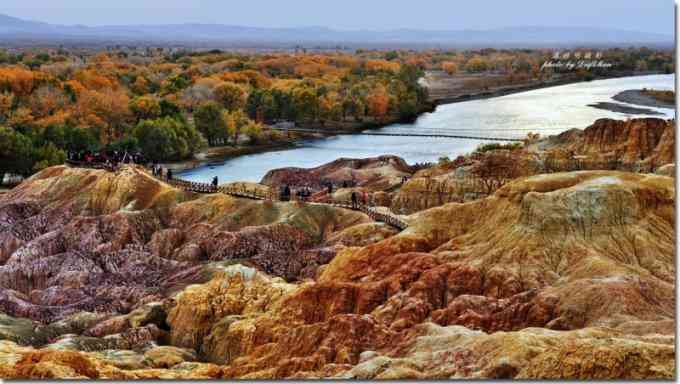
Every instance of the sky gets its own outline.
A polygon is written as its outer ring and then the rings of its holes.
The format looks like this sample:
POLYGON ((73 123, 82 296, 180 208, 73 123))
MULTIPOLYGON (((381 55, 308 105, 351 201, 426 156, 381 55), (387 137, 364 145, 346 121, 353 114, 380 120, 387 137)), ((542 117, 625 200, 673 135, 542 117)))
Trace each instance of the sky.
POLYGON ((324 26, 336 29, 355 30, 359 29, 382 30, 406 28, 411 29, 435 30, 488 29, 513 26, 582 26, 621 29, 672 35, 674 26, 674 0, 441 0, 199 0, 0 0, 0 12, 15 17, 58 24, 111 25, 138 24, 211 23, 263 27, 289 27, 324 26))

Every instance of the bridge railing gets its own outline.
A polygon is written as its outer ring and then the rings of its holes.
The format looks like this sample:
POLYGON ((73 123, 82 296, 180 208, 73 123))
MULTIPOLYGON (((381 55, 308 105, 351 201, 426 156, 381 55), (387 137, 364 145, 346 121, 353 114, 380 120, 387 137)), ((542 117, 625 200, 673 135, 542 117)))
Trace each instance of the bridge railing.
POLYGON ((173 186, 187 191, 201 193, 217 193, 217 187, 212 184, 188 181, 174 178, 170 179, 165 178, 164 181, 173 186))
POLYGON ((327 204, 340 208, 359 211, 365 214, 375 221, 381 222, 401 230, 408 228, 408 224, 397 216, 396 215, 380 212, 376 209, 366 204, 360 203, 353 204, 348 201, 333 200, 327 204))
POLYGON ((238 197, 242 197, 257 200, 272 200, 272 193, 266 193, 252 189, 247 188, 244 186, 239 187, 231 185, 229 186, 221 186, 217 188, 217 192, 234 196, 238 197))

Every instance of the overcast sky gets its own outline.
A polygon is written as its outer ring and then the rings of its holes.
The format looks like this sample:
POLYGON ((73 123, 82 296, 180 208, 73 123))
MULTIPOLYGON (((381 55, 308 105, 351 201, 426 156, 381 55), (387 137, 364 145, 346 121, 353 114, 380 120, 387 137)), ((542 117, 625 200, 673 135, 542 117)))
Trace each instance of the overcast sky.
POLYGON ((51 23, 97 25, 186 23, 191 22, 270 27, 326 26, 338 29, 371 29, 378 30, 404 28, 423 29, 486 29, 509 26, 582 26, 612 28, 668 34, 673 34, 673 0, 442 0, 192 0, 0 0, 0 12, 12 16, 51 23))

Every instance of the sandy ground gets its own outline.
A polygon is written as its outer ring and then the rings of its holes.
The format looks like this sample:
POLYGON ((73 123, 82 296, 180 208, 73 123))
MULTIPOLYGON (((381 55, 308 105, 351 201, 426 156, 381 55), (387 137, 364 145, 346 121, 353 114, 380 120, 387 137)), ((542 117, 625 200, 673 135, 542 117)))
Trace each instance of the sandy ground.
POLYGON ((613 99, 617 101, 622 102, 650 107, 661 108, 669 108, 674 109, 675 105, 658 100, 651 96, 643 94, 640 90, 626 90, 614 96, 613 99))
POLYGON ((599 102, 595 104, 589 104, 588 106, 609 111, 627 114, 634 114, 656 116, 663 115, 665 114, 646 108, 639 108, 617 103, 607 102, 599 102))
MULTIPOLYGON (((436 104, 444 104, 453 103, 476 99, 483 99, 544 88, 569 84, 584 81, 578 77, 568 75, 545 81, 534 80, 521 83, 484 89, 477 89, 469 87, 465 83, 472 80, 491 79, 501 77, 503 75, 491 73, 478 74, 458 73, 451 76, 440 70, 427 71, 425 77, 419 82, 428 88, 430 101, 436 104)), ((658 72, 642 72, 621 71, 609 73, 605 76, 593 78, 594 80, 601 79, 658 74, 658 72)))

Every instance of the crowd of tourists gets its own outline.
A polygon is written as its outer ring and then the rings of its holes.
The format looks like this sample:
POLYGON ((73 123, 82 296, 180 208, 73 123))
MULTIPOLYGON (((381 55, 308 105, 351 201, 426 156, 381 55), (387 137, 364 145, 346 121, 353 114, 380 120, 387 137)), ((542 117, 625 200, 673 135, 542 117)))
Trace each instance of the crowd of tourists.
POLYGON ((67 160, 72 162, 92 164, 102 164, 116 168, 120 163, 129 164, 145 164, 147 161, 143 155, 139 152, 131 153, 127 151, 101 151, 95 152, 87 150, 88 151, 68 151, 67 152, 67 160))

